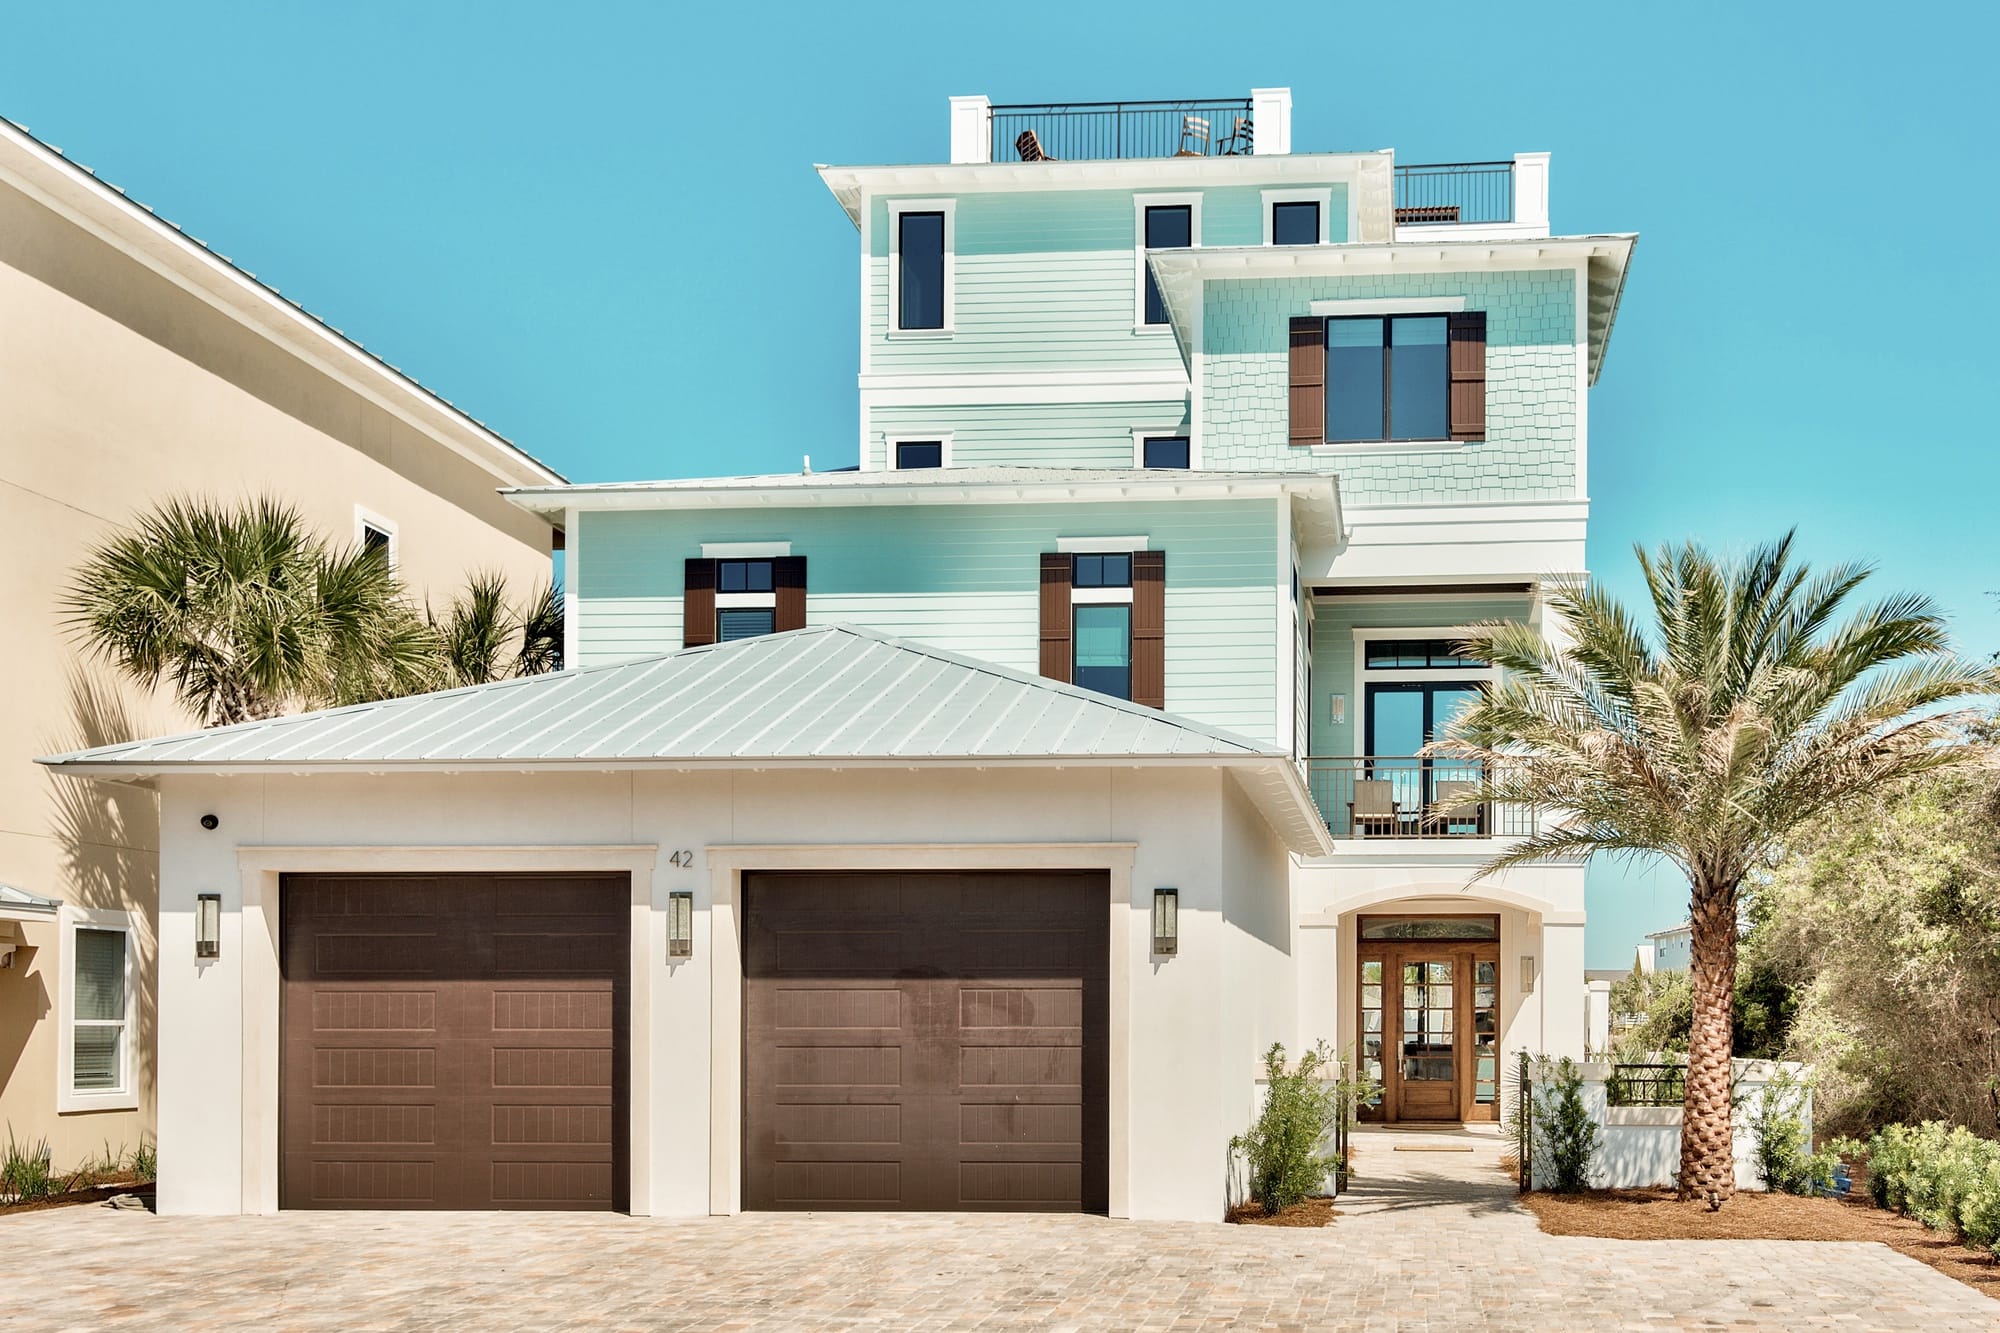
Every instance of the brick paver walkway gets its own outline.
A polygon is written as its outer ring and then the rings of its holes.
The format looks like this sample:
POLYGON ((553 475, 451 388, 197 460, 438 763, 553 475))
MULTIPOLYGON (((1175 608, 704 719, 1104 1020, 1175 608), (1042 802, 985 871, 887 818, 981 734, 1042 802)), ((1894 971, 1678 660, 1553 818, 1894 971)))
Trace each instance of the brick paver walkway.
POLYGON ((536 1214, 284 1214, 275 1217, 200 1219, 78 1208, 0 1218, 0 1248, 8 1257, 4 1320, 10 1328, 92 1328, 116 1325, 290 1329, 601 1326, 674 1328, 1195 1329, 1230 1327, 1425 1329, 1923 1328, 2000 1329, 2000 1304, 1880 1245, 1850 1243, 1616 1242, 1546 1236, 1513 1203, 1492 1136, 1472 1136, 1475 1153, 1396 1152, 1449 1138, 1369 1132, 1358 1136, 1359 1185, 1333 1226, 1321 1231, 1039 1216, 763 1216, 686 1221, 536 1214))

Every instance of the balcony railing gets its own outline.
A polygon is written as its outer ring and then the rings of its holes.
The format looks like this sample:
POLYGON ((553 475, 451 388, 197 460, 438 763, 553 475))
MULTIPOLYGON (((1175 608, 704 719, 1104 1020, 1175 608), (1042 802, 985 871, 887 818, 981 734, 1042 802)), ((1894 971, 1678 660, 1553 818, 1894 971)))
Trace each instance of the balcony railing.
POLYGON ((1251 154, 1253 146, 1253 112, 1250 98, 1101 103, 996 105, 990 108, 991 161, 1100 160, 1185 156, 1231 156, 1251 154))
POLYGON ((1395 171, 1395 220, 1397 226, 1506 224, 1515 220, 1514 165, 1511 161, 1398 166, 1395 171))
POLYGON ((1535 811, 1526 806, 1477 800, 1483 770, 1478 763, 1406 756, 1312 756, 1306 759, 1311 792, 1332 834, 1338 838, 1387 839, 1451 839, 1526 836, 1535 831, 1535 811))

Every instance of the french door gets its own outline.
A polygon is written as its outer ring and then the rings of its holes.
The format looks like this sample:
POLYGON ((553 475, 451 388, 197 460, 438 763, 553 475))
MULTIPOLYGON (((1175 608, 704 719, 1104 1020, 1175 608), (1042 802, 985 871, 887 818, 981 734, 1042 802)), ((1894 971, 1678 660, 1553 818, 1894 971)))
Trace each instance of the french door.
MULTIPOLYGON (((1454 760, 1441 761, 1418 756, 1420 751, 1459 714, 1481 698, 1482 686, 1472 682, 1414 681, 1369 683, 1366 688, 1365 743, 1368 756, 1366 778, 1388 782, 1399 820, 1414 824, 1440 799, 1439 782, 1473 783, 1479 776, 1477 766, 1454 760)), ((1454 789, 1447 787, 1442 794, 1452 795, 1454 789)))
POLYGON ((1359 1070, 1381 1083, 1384 1091, 1367 1118, 1395 1121, 1463 1122, 1498 1118, 1498 946, 1411 942, 1397 945, 1362 945, 1359 956, 1359 1070))

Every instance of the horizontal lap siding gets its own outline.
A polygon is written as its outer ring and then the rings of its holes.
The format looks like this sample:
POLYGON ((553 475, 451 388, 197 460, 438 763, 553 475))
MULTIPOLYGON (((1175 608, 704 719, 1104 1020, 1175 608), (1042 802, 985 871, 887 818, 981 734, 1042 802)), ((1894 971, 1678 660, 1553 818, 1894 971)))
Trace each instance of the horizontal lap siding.
POLYGON ((705 542, 784 540, 809 561, 807 624, 850 622, 1029 672, 1038 669, 1039 556, 1061 537, 1145 535, 1153 548, 1167 551, 1166 668, 1168 710, 1271 739, 1279 730, 1276 679, 1277 524, 1271 500, 1201 501, 1091 505, 937 506, 757 512, 585 514, 579 523, 577 605, 583 666, 670 651, 681 646, 682 563, 705 542))
POLYGON ((876 407, 871 414, 871 465, 883 466, 885 439, 951 433, 953 466, 1043 465, 1059 460, 1062 466, 1124 468, 1134 464, 1134 429, 1170 433, 1184 432, 1188 416, 1185 399, 1146 402, 1026 404, 957 404, 939 407, 876 407))
MULTIPOLYGON (((1313 636, 1310 737, 1310 754, 1343 756, 1360 754, 1364 742, 1363 701, 1356 687, 1355 629, 1463 626, 1494 620, 1526 620, 1533 610, 1527 598, 1450 598, 1402 603, 1342 604, 1340 599, 1321 599, 1317 604, 1313 636), (1331 698, 1335 693, 1347 695, 1347 721, 1338 725, 1331 721, 1331 698)), ((1449 678, 1449 671, 1438 671, 1439 678, 1449 678)))

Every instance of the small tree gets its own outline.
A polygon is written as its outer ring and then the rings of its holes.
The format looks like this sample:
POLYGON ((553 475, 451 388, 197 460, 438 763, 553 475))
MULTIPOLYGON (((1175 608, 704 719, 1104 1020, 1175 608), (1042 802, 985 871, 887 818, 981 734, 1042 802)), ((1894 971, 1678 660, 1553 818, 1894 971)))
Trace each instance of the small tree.
POLYGON ((1552 1191, 1571 1195, 1587 1189, 1591 1167, 1601 1145, 1601 1131, 1582 1098, 1582 1073, 1574 1061, 1565 1056, 1555 1067, 1555 1072, 1535 1086, 1535 1167, 1547 1164, 1552 1191))
POLYGON ((1263 1110, 1247 1132, 1232 1139, 1231 1151, 1242 1154, 1248 1164, 1250 1196, 1270 1215, 1323 1191, 1327 1174, 1336 1167, 1336 1158, 1324 1148, 1344 1107, 1337 1077, 1337 1063, 1324 1042, 1301 1054, 1295 1066, 1289 1066, 1282 1044, 1273 1044, 1264 1059, 1268 1091, 1263 1110))

